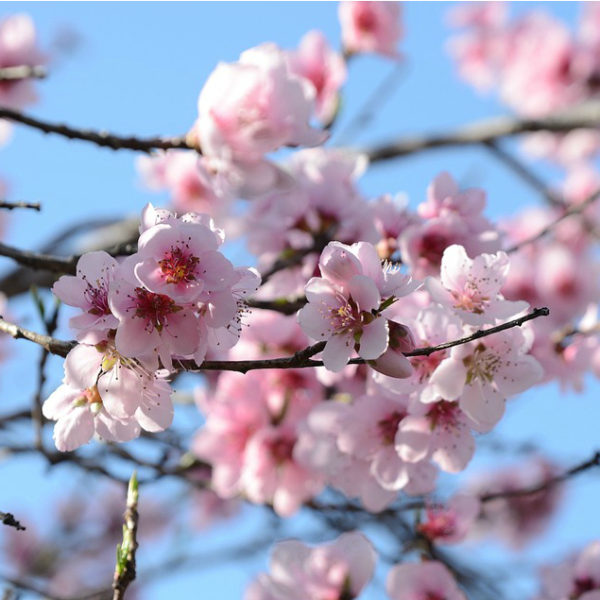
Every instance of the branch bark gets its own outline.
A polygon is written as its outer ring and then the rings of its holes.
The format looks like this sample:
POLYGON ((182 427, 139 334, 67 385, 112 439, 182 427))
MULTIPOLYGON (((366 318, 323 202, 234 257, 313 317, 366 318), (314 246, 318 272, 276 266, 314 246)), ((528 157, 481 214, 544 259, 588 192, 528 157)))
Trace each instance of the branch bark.
MULTIPOLYGON (((312 357, 322 351, 325 346, 325 342, 319 342, 297 352, 292 356, 272 359, 231 361, 206 361, 200 365, 191 360, 174 361, 179 365, 181 370, 190 371, 210 371, 219 370, 245 373, 251 370, 264 369, 283 369, 317 367, 323 366, 323 362, 319 360, 313 360, 312 357)), ((423 347, 405 353, 406 357, 423 356, 428 356, 433 353, 477 340, 514 327, 519 327, 528 321, 550 314, 547 307, 538 308, 523 316, 490 328, 479 330, 467 336, 435 346, 423 347)), ((60 340, 19 327, 0 318, 0 330, 10 335, 15 339, 26 339, 42 346, 50 353, 65 357, 71 349, 75 347, 77 343, 73 341, 69 342, 60 340)), ((369 361, 359 358, 350 360, 348 364, 363 364, 369 361)))
POLYGON ((0 108, 0 117, 38 130, 46 134, 55 134, 73 140, 87 141, 101 147, 105 147, 114 150, 131 150, 149 153, 153 150, 160 149, 164 150, 171 149, 194 149, 186 141, 184 136, 165 138, 160 137, 140 138, 133 136, 123 136, 103 131, 76 128, 65 124, 50 123, 7 108, 0 108))
POLYGON ((541 131, 548 131, 558 133, 563 133, 579 128, 597 128, 600 123, 600 102, 590 102, 578 106, 572 109, 544 119, 520 119, 513 117, 499 117, 464 126, 448 133, 408 136, 386 143, 363 150, 368 156, 372 163, 388 160, 437 148, 481 144, 516 135, 541 131))

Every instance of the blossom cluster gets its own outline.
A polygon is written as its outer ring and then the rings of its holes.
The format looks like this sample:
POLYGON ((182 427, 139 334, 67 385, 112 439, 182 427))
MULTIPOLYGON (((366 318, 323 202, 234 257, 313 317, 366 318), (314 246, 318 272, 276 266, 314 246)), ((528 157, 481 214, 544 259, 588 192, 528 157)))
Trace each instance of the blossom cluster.
POLYGON ((138 436, 141 428, 147 431, 161 431, 170 426, 173 415, 170 386, 166 379, 173 368, 173 361, 189 358, 201 364, 209 348, 230 347, 237 342, 240 332, 240 312, 244 310, 243 297, 257 288, 260 278, 254 269, 234 267, 219 249, 225 237, 208 216, 192 213, 180 216, 148 205, 143 213, 137 252, 119 262, 104 251, 87 253, 79 259, 75 276, 63 276, 54 284, 53 291, 61 301, 82 311, 69 320, 80 343, 67 356, 63 383, 42 406, 46 418, 56 420, 54 439, 59 450, 71 450, 88 441, 94 433, 110 441, 125 441, 138 436))

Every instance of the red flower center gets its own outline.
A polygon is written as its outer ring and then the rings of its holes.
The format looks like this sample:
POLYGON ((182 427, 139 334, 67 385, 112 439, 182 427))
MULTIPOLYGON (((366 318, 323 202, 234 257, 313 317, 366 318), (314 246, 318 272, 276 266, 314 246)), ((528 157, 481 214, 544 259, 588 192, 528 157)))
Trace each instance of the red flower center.
POLYGON ((161 331, 167 322, 170 314, 177 312, 182 309, 167 295, 152 293, 138 286, 135 290, 135 297, 133 297, 135 312, 135 316, 146 321, 146 328, 150 331, 156 330, 161 331))
POLYGON ((159 263, 162 273, 167 283, 193 282, 196 278, 196 271, 199 261, 198 257, 194 256, 188 251, 186 251, 179 247, 171 247, 171 249, 165 253, 164 257, 159 263))

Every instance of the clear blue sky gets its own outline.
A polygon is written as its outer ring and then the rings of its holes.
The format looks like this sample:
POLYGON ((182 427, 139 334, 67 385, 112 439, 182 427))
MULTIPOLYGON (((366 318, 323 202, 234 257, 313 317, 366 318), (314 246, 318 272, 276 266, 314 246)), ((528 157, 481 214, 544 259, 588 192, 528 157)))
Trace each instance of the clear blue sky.
MULTIPOLYGON (((336 2, 203 3, 4 3, 0 6, 1 13, 29 12, 38 26, 43 47, 47 47, 60 31, 71 30, 81 39, 76 52, 51 68, 50 77, 39 85, 41 102, 29 111, 44 119, 141 135, 176 134, 186 132, 195 118, 197 97, 204 81, 219 60, 234 61, 242 50, 269 40, 291 49, 308 29, 321 28, 334 46, 339 43, 336 2)), ((17 127, 11 144, 0 151, 0 176, 10 181, 11 198, 42 202, 43 213, 20 212, 11 215, 7 241, 21 247, 36 247, 62 226, 94 216, 124 216, 138 213, 148 200, 160 204, 161 198, 142 189, 136 177, 133 152, 115 152, 17 127)), ((412 3, 405 5, 404 69, 398 85, 384 104, 376 120, 353 142, 362 144, 384 140, 404 132, 435 131, 506 111, 492 98, 481 98, 459 80, 444 49, 448 34, 446 18, 450 3, 412 3)), ((569 466, 600 448, 598 385, 592 380, 585 395, 561 395, 555 385, 539 389, 511 402, 507 415, 496 431, 499 438, 534 441, 569 466)), ((480 149, 432 152, 374 167, 361 182, 366 195, 407 191, 413 207, 423 199, 426 185, 441 169, 451 171, 459 180, 484 187, 489 192, 489 216, 496 218, 540 199, 480 149)), ((600 482, 586 475, 572 484, 572 494, 550 532, 523 557, 522 566, 539 559, 558 556, 600 535, 597 507, 600 482)), ((74 471, 60 467, 48 471, 40 460, 22 460, 0 465, 0 508, 21 506, 42 524, 48 502, 73 479, 74 471)), ((163 578, 151 586, 145 598, 190 597, 225 600, 238 598, 250 575, 265 567, 265 554, 253 561, 163 578)), ((361 57, 352 62, 344 99, 341 128, 394 66, 378 57, 361 57)), ((34 388, 32 362, 37 353, 22 343, 9 346, 17 355, 0 380, 0 410, 28 401, 34 388)), ((573 24, 579 7, 575 3, 519 3, 513 11, 544 8, 573 24)), ((209 549, 237 538, 239 532, 221 529, 198 540, 197 547, 209 549)), ((12 309, 21 322, 37 326, 30 302, 19 302, 12 309)), ((489 456, 476 458, 466 475, 491 463, 489 456)), ((485 560, 506 558, 493 544, 486 549, 485 560)), ((55 361, 48 389, 61 378, 60 361, 55 361)), ((375 586, 363 596, 367 600, 382 598, 381 589, 375 586)), ((554 179, 559 175, 540 164, 538 171, 554 179)), ((311 526, 303 517, 297 521, 298 532, 311 526)), ((254 526, 245 521, 241 531, 248 532, 254 526)), ((235 250, 240 263, 249 261, 235 250)), ((0 268, 8 268, 10 262, 2 260, 0 268)))

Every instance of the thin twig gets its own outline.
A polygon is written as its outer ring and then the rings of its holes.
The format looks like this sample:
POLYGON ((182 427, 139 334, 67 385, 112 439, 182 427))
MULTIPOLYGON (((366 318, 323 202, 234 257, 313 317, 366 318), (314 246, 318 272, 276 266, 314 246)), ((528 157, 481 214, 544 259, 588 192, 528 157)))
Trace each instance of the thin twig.
POLYGON ((539 131, 566 132, 579 128, 597 128, 600 123, 600 102, 590 102, 578 106, 572 109, 545 119, 521 119, 509 117, 502 117, 489 119, 464 126, 449 133, 408 136, 364 150, 372 163, 396 158, 436 148, 467 145, 476 145, 506 137, 539 131))
POLYGON ((22 531, 26 530, 26 527, 22 526, 20 522, 16 520, 13 514, 0 511, 0 522, 4 525, 9 526, 14 528, 18 531, 22 531))
POLYGON ((538 484, 521 489, 511 490, 507 490, 500 492, 486 494, 480 497, 481 502, 486 503, 498 499, 506 499, 516 497, 521 497, 535 494, 551 488, 560 483, 561 483, 574 476, 596 467, 600 467, 600 452, 596 451, 591 458, 579 464, 556 476, 547 479, 538 484))
MULTIPOLYGON (((176 361, 182 370, 189 371, 208 371, 221 370, 245 373, 251 370, 266 369, 283 369, 317 367, 323 366, 323 362, 310 358, 323 350, 326 342, 319 342, 297 352, 292 356, 272 359, 228 361, 206 361, 199 365, 192 360, 184 360, 176 361)), ((460 345, 515 327, 521 327, 525 322, 550 314, 547 307, 538 308, 523 316, 490 328, 479 330, 465 337, 434 346, 420 348, 404 353, 406 357, 423 356, 428 356, 433 353, 460 345)), ((76 342, 67 342, 33 332, 1 319, 0 320, 0 331, 7 333, 16 339, 26 339, 38 344, 47 349, 50 353, 65 357, 71 349, 75 347, 76 342)), ((368 361, 359 358, 350 360, 348 364, 363 364, 368 361)))
POLYGON ((41 207, 40 203, 28 202, 16 202, 0 201, 0 209, 12 210, 24 208, 25 209, 31 209, 37 211, 41 211, 41 207))
POLYGON ((118 150, 126 149, 148 153, 156 149, 192 149, 183 136, 167 138, 156 137, 148 138, 140 138, 132 136, 122 136, 103 131, 76 128, 63 124, 50 123, 7 108, 0 108, 0 118, 5 119, 25 125, 47 134, 56 134, 74 140, 86 141, 102 147, 118 150))
POLYGON ((530 244, 537 242, 553 231, 556 226, 569 217, 583 213, 586 209, 600 198, 600 189, 598 189, 581 203, 576 205, 572 205, 553 221, 547 225, 536 234, 517 243, 510 247, 505 251, 508 253, 513 253, 530 244))
POLYGON ((0 68, 0 81, 13 81, 25 79, 42 79, 47 77, 47 71, 45 67, 40 65, 18 65, 16 66, 9 66, 0 68))
POLYGON ((117 558, 112 587, 114 592, 113 596, 113 600, 122 600, 128 587, 136 578, 136 551, 138 547, 137 537, 138 519, 138 484, 136 472, 134 471, 129 482, 127 493, 126 509, 124 517, 123 536, 123 541, 117 548, 117 558))

